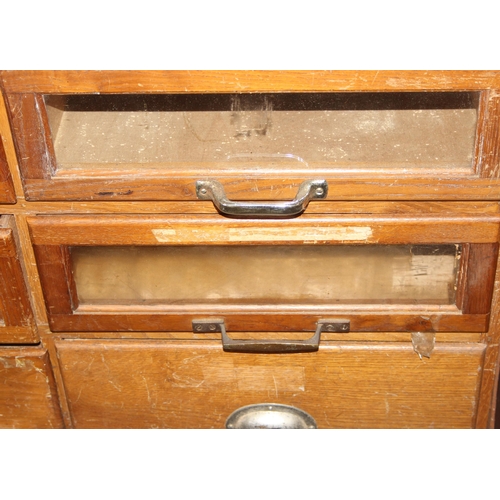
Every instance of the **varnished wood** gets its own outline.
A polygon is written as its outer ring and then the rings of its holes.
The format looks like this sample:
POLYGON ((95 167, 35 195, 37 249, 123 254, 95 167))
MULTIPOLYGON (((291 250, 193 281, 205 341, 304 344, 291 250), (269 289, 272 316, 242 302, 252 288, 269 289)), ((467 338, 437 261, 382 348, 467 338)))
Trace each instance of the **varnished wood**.
MULTIPOLYGON (((475 272, 458 284, 457 308, 409 307, 403 311, 395 304, 369 309, 340 307, 328 311, 333 317, 350 317, 353 330, 346 339, 339 334, 324 334, 320 361, 307 369, 337 373, 343 390, 334 407, 347 405, 351 412, 321 425, 328 427, 379 427, 430 426, 427 416, 442 415, 437 427, 493 427, 500 344, 498 275, 492 287, 499 218, 500 126, 500 72, 408 72, 259 72, 50 72, 0 72, 4 93, 8 93, 9 111, 0 101, 0 150, 0 209, 0 215, 8 215, 17 257, 35 313, 38 336, 33 337, 31 327, 11 326, 5 342, 42 342, 51 354, 30 373, 41 378, 43 371, 62 398, 55 406, 57 415, 60 402, 64 419, 50 420, 36 389, 25 389, 37 406, 11 426, 30 426, 27 415, 33 415, 34 426, 73 426, 71 412, 78 427, 112 426, 188 426, 189 415, 172 408, 157 412, 134 378, 123 392, 129 399, 124 402, 119 391, 108 400, 102 396, 111 372, 142 374, 157 394, 163 365, 144 360, 151 354, 153 361, 164 360, 163 352, 176 352, 174 364, 191 366, 190 356, 213 351, 198 367, 219 366, 221 346, 218 334, 199 335, 191 333, 191 318, 223 316, 231 335, 240 338, 305 338, 327 311, 291 309, 283 315, 253 309, 181 308, 167 312, 160 305, 138 313, 133 305, 116 309, 79 304, 70 269, 68 244, 95 244, 173 244, 169 229, 177 230, 182 245, 195 242, 193 229, 202 230, 207 240, 215 236, 215 243, 231 244, 227 229, 240 232, 247 244, 299 243, 300 236, 311 237, 306 226, 320 220, 318 233, 329 227, 324 215, 340 227, 362 227, 361 220, 370 224, 372 243, 399 242, 463 243, 463 276, 475 272), (197 201, 194 188, 200 172, 195 164, 167 170, 161 166, 98 170, 93 167, 66 168, 56 165, 42 94, 51 93, 177 92, 224 93, 258 92, 465 91, 479 93, 478 125, 472 171, 422 169, 420 173, 379 165, 375 171, 358 167, 333 173, 319 167, 314 173, 329 180, 329 201, 311 202, 304 216, 293 221, 230 221, 219 216, 211 203, 197 201), (428 361, 412 352, 410 331, 436 332, 437 347, 428 361), (432 394, 435 401, 422 404, 408 417, 407 409, 391 405, 393 381, 404 386, 410 406, 432 394), (35 259, 33 241, 38 252, 57 246, 50 265, 40 275, 36 266, 48 256, 35 259), (374 395, 366 392, 361 379, 343 374, 368 370, 374 395), (341 353, 343 373, 337 372, 331 353, 341 353), (91 385, 77 397, 90 365, 91 385), (418 376, 416 385, 403 375, 410 366, 418 376), (70 354, 62 354, 62 376, 54 342, 70 354), (63 312, 51 314, 50 327, 44 304, 63 312), (152 229, 167 229, 159 242, 152 229), (76 225, 65 228, 70 216, 76 216, 76 225), (99 367, 93 371, 89 352, 99 367), (439 388, 450 387, 444 398, 439 388), (155 226, 161 220, 174 226, 155 226), (112 355, 99 358, 111 347, 112 355)), ((286 200, 294 198, 299 185, 311 172, 268 168, 243 177, 218 164, 210 173, 223 183, 229 198, 237 200, 286 200)), ((262 362, 267 373, 287 373, 283 364, 263 360, 247 370, 246 383, 263 383, 263 389, 272 394, 271 380, 263 378, 262 362)), ((9 385, 3 394, 0 383, 0 414, 17 411, 14 386, 9 385)), ((215 399, 246 398, 235 388, 223 383, 215 399)), ((174 389, 178 407, 193 400, 194 389, 174 389)), ((212 401, 209 393, 198 400, 192 413, 198 425, 205 409, 203 400, 212 401)), ((335 399, 338 384, 326 385, 335 399)), ((28 355, 9 347, 10 356, 28 355)), ((327 242, 342 245, 335 235, 327 242)), ((216 415, 218 426, 225 419, 216 415)), ((313 408, 323 408, 317 399, 313 408)), ((196 377, 196 369, 185 376, 196 377)))
POLYGON ((32 310, 19 253, 13 230, 11 217, 3 216, 0 220, 0 276, 2 283, 0 287, 0 314, 3 324, 0 328, 0 342, 7 343, 35 343, 39 341, 33 316, 32 310))
MULTIPOLYGON (((7 132, 3 120, 0 120, 0 203, 15 203, 16 199, 13 182, 8 163, 4 143, 8 139, 4 138, 7 132)), ((3 97, 0 91, 0 115, 3 111, 3 97)))
MULTIPOLYGON (((423 202, 382 202, 360 201, 334 202, 322 201, 315 203, 311 202, 307 208, 307 215, 330 214, 334 215, 347 214, 395 215, 422 217, 430 216, 441 217, 482 217, 495 214, 499 217, 500 211, 499 203, 494 201, 486 202, 482 201, 472 202, 435 201, 423 202)), ((89 202, 34 202, 21 199, 16 205, 9 207, 9 213, 21 215, 31 215, 44 214, 48 215, 75 214, 92 214, 96 215, 117 214, 205 214, 216 215, 217 211, 212 202, 146 202, 127 202, 113 201, 112 203, 95 201, 89 202)))
MULTIPOLYGON (((147 172, 135 170, 124 176, 95 179, 88 177, 78 178, 78 190, 72 177, 55 177, 51 180, 33 179, 25 187, 26 200, 35 201, 98 201, 117 202, 130 200, 147 201, 156 199, 162 201, 196 201, 195 188, 196 181, 206 177, 205 175, 190 176, 169 175, 167 184, 164 176, 160 178, 147 172)), ((374 175, 358 175, 346 177, 338 176, 330 176, 327 180, 333 189, 328 196, 328 201, 390 201, 403 202, 408 200, 419 201, 429 201, 444 200, 453 201, 468 200, 472 201, 500 199, 500 186, 488 179, 466 176, 449 178, 444 177, 421 178, 402 175, 383 178, 374 175)), ((274 173, 254 178, 239 176, 210 176, 223 183, 228 197, 237 201, 250 200, 280 201, 293 199, 296 195, 298 188, 303 181, 311 178, 310 174, 299 177, 294 174, 283 181, 283 176, 274 173)), ((321 202, 315 202, 322 208, 321 202)))
POLYGON ((69 200, 76 201, 89 200, 104 201, 148 200, 195 201, 194 181, 206 177, 207 167, 211 177, 224 183, 229 197, 248 199, 280 200, 293 198, 300 183, 308 178, 311 169, 300 170, 295 167, 288 172, 283 165, 247 171, 242 175, 237 167, 226 164, 182 164, 175 166, 135 164, 114 168, 97 164, 74 166, 68 169, 56 164, 53 142, 42 93, 171 92, 251 92, 264 91, 299 92, 371 91, 424 90, 482 90, 473 166, 469 172, 449 166, 447 170, 411 168, 406 165, 366 164, 346 169, 314 167, 314 175, 324 177, 335 190, 330 189, 329 200, 421 200, 500 199, 500 183, 492 181, 498 177, 500 159, 497 146, 500 118, 498 95, 499 72, 403 72, 396 74, 392 72, 239 72, 93 72, 64 72, 4 72, 3 77, 25 190, 26 198, 33 201, 69 200), (22 94, 23 83, 27 85, 22 94), (74 81, 79 74, 79 82, 74 81))
POLYGON ((4 151, 6 164, 8 168, 8 175, 9 179, 4 179, 2 183, 10 198, 3 201, 0 200, 0 203, 11 203, 15 204, 17 199, 24 196, 21 177, 18 167, 17 156, 11 131, 11 124, 9 118, 4 96, 2 92, 0 92, 0 137, 4 151))
POLYGON ((172 92, 179 93, 192 92, 196 93, 215 92, 274 92, 281 91, 290 92, 361 91, 365 90, 378 91, 417 90, 458 90, 462 89, 475 90, 500 88, 500 75, 498 71, 401 71, 396 71, 3 71, 1 75, 6 92, 66 93, 93 93, 172 92))
POLYGON ((200 318, 223 317, 230 331, 288 331, 292 330, 311 331, 315 329, 318 320, 329 318, 346 318, 350 320, 351 330, 359 332, 385 331, 404 332, 410 331, 433 332, 437 331, 446 332, 487 332, 489 316, 485 315, 434 313, 424 309, 419 313, 411 312, 398 314, 375 311, 371 314, 326 308, 313 311, 293 312, 287 309, 275 307, 276 312, 263 315, 254 310, 237 313, 225 306, 213 307, 204 312, 203 303, 199 307, 169 312, 167 306, 165 312, 142 312, 138 305, 133 312, 122 312, 116 307, 105 313, 100 313, 94 310, 63 314, 49 314, 49 325, 54 332, 111 331, 178 331, 183 332, 192 329, 192 320, 200 318))
POLYGON ((67 251, 61 246, 42 246, 34 248, 41 282, 47 307, 47 311, 50 316, 58 314, 73 314, 72 300, 73 298, 72 291, 72 283, 68 277, 69 271, 67 268, 67 251))
POLYGON ((495 424, 495 418, 496 396, 499 376, 500 346, 500 265, 497 265, 491 309, 492 311, 488 332, 484 339, 486 346, 486 350, 483 368, 483 373, 479 400, 477 412, 476 428, 493 428, 495 424))
POLYGON ((480 161, 478 167, 481 177, 493 179, 498 178, 500 167, 500 149, 498 146, 500 143, 500 90, 489 92, 489 100, 486 106, 485 115, 481 124, 478 136, 481 139, 478 141, 480 150, 479 155, 480 161))
POLYGON ((467 255, 463 257, 467 259, 465 274, 467 278, 463 292, 463 300, 461 305, 461 309, 464 313, 483 314, 490 312, 495 276, 496 263, 498 259, 498 244, 492 244, 490 245, 470 245, 467 250, 467 255))
POLYGON ((283 220, 236 220, 214 216, 179 215, 174 217, 148 216, 70 216, 40 216, 28 218, 33 245, 162 245, 175 245, 298 244, 420 244, 493 243, 498 240, 498 215, 456 218, 444 216, 416 217, 395 216, 389 217, 362 215, 323 217, 303 215, 299 218, 283 220))
POLYGON ((0 203, 15 203, 16 199, 15 197, 13 184, 8 166, 4 148, 2 139, 2 135, 0 133, 0 203))
POLYGON ((0 347, 0 408, 0 428, 15 428, 19 429, 38 428, 62 428, 63 426, 56 389, 51 366, 47 353, 44 349, 34 347, 26 348, 0 347))
POLYGON ((367 345, 345 342, 323 345, 318 353, 283 355, 261 355, 224 353, 220 345, 209 341, 192 343, 180 342, 61 341, 56 343, 66 392, 75 428, 221 428, 230 414, 243 405, 269 402, 293 405, 311 414, 316 420, 319 428, 453 428, 473 426, 484 346, 454 344, 436 347, 430 359, 420 359, 410 344, 375 343, 367 345))
POLYGON ((52 155, 47 151, 51 151, 51 139, 46 130, 47 121, 43 119, 45 112, 41 96, 33 94, 7 96, 7 101, 9 108, 13 134, 18 152, 19 166, 25 179, 49 179, 55 172, 55 164, 52 155))

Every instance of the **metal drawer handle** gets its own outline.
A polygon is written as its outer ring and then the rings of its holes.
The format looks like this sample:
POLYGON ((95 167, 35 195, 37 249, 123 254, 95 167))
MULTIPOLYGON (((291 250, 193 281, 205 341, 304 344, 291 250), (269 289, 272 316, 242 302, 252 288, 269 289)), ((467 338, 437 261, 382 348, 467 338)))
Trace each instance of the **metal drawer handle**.
POLYGON ((226 421, 226 429, 317 429, 317 424, 313 417, 306 412, 298 408, 287 405, 272 403, 265 403, 251 405, 239 408, 230 415, 226 421))
POLYGON ((199 200, 211 200, 218 211, 225 215, 235 217, 275 218, 280 217, 292 217, 301 214, 306 208, 309 202, 314 199, 322 199, 326 198, 328 191, 328 183, 324 180, 313 180, 305 181, 300 185, 295 198, 291 201, 265 202, 237 201, 232 201, 227 198, 222 184, 214 180, 200 180, 196 182, 196 193, 199 200))
POLYGON ((230 338, 226 332, 225 324, 223 319, 202 319, 198 320, 193 320, 193 333, 211 333, 220 332, 222 340, 223 350, 229 352, 262 353, 283 353, 314 352, 319 349, 320 338, 322 332, 348 333, 350 329, 350 321, 343 319, 326 319, 318 321, 316 330, 313 336, 308 339, 296 341, 297 340, 240 340, 230 338))

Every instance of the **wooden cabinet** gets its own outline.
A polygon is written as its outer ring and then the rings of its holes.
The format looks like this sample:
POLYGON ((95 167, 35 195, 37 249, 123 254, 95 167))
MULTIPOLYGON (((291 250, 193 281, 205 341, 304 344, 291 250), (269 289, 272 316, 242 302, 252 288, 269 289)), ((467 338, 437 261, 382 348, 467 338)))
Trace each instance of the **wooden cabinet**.
MULTIPOLYGON (((25 342, 39 353, 51 397, 57 410, 31 425, 85 428, 221 428, 238 408, 259 405, 295 407, 309 414, 320 428, 442 428, 493 427, 495 411, 500 309, 498 255, 500 219, 500 72, 152 72, 4 71, 1 75, 5 104, 0 125, 9 155, 4 170, 22 196, 1 200, 2 276, 16 276, 0 292, 0 312, 7 334, 0 334, 3 345, 25 342)), ((10 388, 0 407, 12 405, 10 388)), ((31 426, 29 422, 5 425, 31 426)))

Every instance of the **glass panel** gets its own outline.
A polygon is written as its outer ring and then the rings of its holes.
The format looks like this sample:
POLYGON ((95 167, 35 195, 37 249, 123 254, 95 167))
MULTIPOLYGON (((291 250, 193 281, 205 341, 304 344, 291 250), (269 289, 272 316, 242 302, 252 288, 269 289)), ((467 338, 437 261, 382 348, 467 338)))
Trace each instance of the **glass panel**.
POLYGON ((470 170, 474 151, 478 94, 450 92, 432 93, 393 93, 226 94, 180 95, 101 95, 45 96, 49 121, 59 168, 78 168, 96 164, 101 168, 123 168, 135 166, 158 168, 174 168, 191 163, 197 170, 216 168, 256 169, 279 165, 291 169, 325 168, 330 169, 412 168, 425 169, 447 168, 470 170))
POLYGON ((71 251, 74 279, 81 304, 237 304, 328 305, 353 303, 358 304, 454 304, 460 246, 453 245, 431 246, 378 246, 211 246, 111 247, 73 247, 71 251))

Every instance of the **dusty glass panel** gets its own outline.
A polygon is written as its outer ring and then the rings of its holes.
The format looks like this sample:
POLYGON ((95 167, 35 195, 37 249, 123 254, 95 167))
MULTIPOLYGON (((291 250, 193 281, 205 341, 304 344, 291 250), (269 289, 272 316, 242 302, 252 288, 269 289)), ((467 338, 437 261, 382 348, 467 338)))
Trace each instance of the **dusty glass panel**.
POLYGON ((428 246, 354 246, 172 246, 150 247, 72 247, 71 252, 74 279, 81 304, 121 304, 125 305, 158 304, 226 304, 275 305, 382 304, 454 304, 460 248, 454 245, 428 246))
POLYGON ((293 170, 324 169, 447 169, 470 171, 473 156, 477 116, 478 93, 452 92, 427 93, 419 92, 395 93, 319 93, 164 95, 95 95, 45 96, 46 105, 58 168, 136 168, 180 168, 188 166, 202 172, 210 168, 258 170, 275 166, 293 170))

